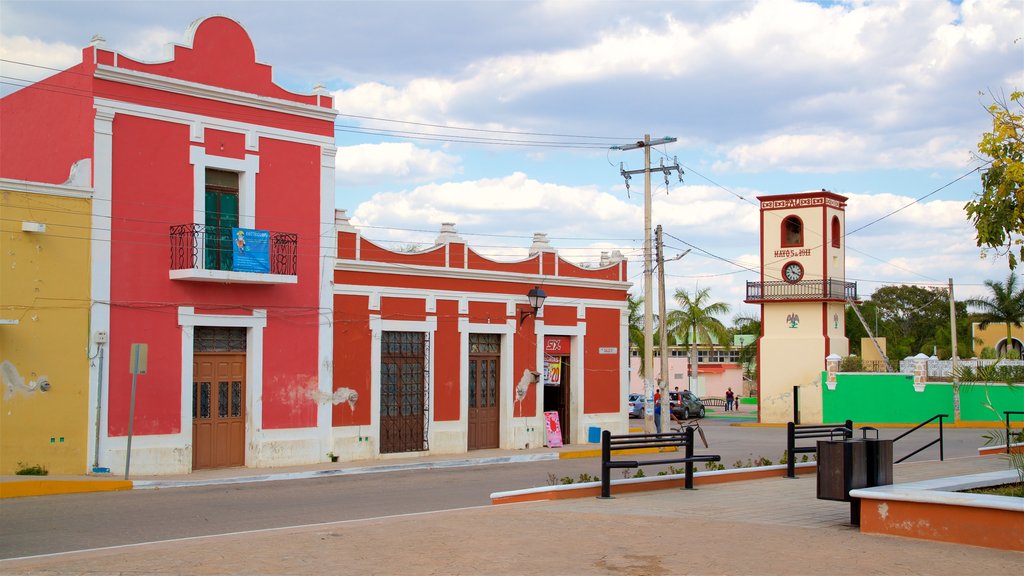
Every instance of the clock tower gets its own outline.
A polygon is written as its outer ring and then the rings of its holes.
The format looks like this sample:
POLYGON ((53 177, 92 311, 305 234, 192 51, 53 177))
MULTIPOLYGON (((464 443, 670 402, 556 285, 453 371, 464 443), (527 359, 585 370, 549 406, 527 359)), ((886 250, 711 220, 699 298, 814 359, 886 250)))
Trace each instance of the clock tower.
POLYGON ((760 197, 761 276, 759 281, 747 282, 746 303, 761 304, 761 335, 758 352, 759 380, 759 421, 778 423, 793 420, 793 386, 799 386, 799 407, 802 423, 822 422, 821 374, 825 367, 825 357, 831 354, 848 355, 849 347, 845 329, 845 305, 848 300, 856 300, 856 284, 845 281, 845 215, 846 197, 824 190, 817 192, 760 197))

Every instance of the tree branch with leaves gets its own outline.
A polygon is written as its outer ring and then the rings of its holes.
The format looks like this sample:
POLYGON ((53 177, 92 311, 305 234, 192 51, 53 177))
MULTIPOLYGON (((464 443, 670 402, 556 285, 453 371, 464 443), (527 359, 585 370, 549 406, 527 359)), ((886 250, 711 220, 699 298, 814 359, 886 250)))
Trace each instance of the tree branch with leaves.
POLYGON ((977 245, 985 249, 993 249, 998 255, 1005 251, 1011 271, 1024 259, 1024 92, 1015 91, 1007 98, 993 95, 993 103, 986 108, 992 119, 992 131, 984 133, 978 144, 978 152, 989 165, 981 174, 982 191, 976 198, 965 205, 965 209, 977 232, 977 245))

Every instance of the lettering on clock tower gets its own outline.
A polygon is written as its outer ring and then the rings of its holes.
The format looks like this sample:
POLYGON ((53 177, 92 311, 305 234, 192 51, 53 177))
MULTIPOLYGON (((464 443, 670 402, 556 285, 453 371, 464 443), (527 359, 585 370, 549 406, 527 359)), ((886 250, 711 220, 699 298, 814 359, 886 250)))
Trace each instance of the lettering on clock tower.
POLYGON ((812 255, 812 249, 805 248, 803 249, 790 249, 774 250, 774 258, 783 258, 806 257, 812 255))

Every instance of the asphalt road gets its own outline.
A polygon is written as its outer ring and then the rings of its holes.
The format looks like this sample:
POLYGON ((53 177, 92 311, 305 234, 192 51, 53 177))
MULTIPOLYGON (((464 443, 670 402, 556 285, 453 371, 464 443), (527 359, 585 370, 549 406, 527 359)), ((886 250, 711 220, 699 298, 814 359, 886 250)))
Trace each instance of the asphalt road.
MULTIPOLYGON (((491 492, 548 485, 553 479, 601 474, 597 458, 588 458, 453 468, 416 470, 284 481, 10 499, 0 501, 0 559, 233 532, 351 520, 488 505, 491 492)), ((730 427, 723 421, 706 420, 703 425, 711 447, 696 452, 719 454, 727 467, 763 456, 778 463, 785 448, 785 428, 730 427)), ((945 458, 976 455, 984 430, 945 430, 945 458)), ((895 445, 897 458, 937 437, 936 430, 922 430, 895 445)), ((913 459, 938 459, 938 447, 932 447, 913 459)), ((895 437, 901 430, 882 429, 882 438, 895 437)), ((648 477, 667 467, 652 466, 644 470, 648 477)))

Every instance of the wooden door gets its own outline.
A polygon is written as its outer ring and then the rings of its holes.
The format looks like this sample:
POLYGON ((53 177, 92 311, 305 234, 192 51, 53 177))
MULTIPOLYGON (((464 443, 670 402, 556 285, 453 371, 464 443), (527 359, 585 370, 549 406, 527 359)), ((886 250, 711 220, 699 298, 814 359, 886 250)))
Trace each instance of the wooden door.
POLYGON ((383 332, 381 336, 380 449, 381 453, 394 453, 426 450, 426 413, 427 403, 425 383, 425 338, 422 332, 383 332))
POLYGON ((193 372, 193 418, 192 429, 193 451, 193 469, 236 467, 245 465, 245 354, 229 353, 195 353, 193 372))
POLYGON ((499 375, 500 359, 500 335, 484 334, 470 334, 468 402, 468 449, 498 448, 500 439, 500 379, 499 375))
POLYGON ((498 368, 500 361, 500 356, 474 356, 469 359, 468 419, 469 449, 499 448, 499 383, 498 368))

